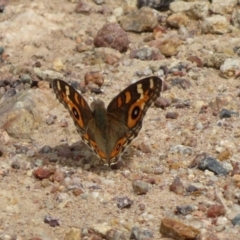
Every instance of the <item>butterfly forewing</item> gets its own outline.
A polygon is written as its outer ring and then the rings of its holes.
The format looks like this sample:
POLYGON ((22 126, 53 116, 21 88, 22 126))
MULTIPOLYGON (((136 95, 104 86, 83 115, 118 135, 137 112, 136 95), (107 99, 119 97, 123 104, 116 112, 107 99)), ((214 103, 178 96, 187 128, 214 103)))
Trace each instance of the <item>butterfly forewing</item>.
POLYGON ((163 83, 161 79, 157 77, 153 76, 141 80, 131 85, 124 90, 113 99, 110 103, 107 109, 109 124, 112 129, 111 125, 115 125, 116 119, 120 125, 125 126, 124 131, 118 133, 119 138, 115 140, 116 142, 115 146, 109 156, 120 155, 131 142, 135 138, 136 138, 142 126, 142 121, 148 109, 151 105, 160 95, 163 83))
POLYGON ((53 89, 58 99, 65 107, 69 112, 72 117, 77 128, 79 132, 83 135, 87 132, 86 131, 89 121, 92 117, 92 113, 90 108, 88 104, 85 100, 80 94, 80 93, 71 86, 65 82, 61 80, 57 79, 53 79, 53 89))
POLYGON ((142 120, 145 115, 147 110, 151 105, 160 95, 162 87, 162 80, 155 76, 151 77, 145 78, 131 85, 124 90, 113 99, 110 103, 107 109, 108 114, 109 114, 117 119, 121 119, 122 122, 125 122, 126 126, 130 129, 132 129, 138 125, 142 123, 142 120))

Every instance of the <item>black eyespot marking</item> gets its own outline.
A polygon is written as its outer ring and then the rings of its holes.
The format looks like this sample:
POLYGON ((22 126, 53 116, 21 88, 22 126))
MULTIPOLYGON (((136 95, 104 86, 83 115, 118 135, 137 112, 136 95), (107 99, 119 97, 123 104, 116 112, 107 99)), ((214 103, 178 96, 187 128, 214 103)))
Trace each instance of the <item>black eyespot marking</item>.
POLYGON ((132 111, 131 115, 132 119, 134 119, 138 118, 139 114, 140 114, 140 110, 139 106, 135 106, 132 111))
POLYGON ((76 119, 79 119, 79 115, 76 109, 75 108, 74 106, 72 109, 72 111, 76 119))

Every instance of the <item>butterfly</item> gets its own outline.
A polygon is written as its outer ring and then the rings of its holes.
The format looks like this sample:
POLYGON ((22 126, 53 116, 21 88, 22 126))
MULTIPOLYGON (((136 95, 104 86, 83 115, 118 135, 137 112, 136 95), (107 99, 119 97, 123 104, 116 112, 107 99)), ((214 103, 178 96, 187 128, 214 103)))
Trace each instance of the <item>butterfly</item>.
POLYGON ((163 87, 163 82, 158 76, 152 76, 140 80, 132 84, 115 96, 106 109, 103 101, 99 100, 94 100, 90 106, 80 93, 74 88, 66 82, 59 79, 53 79, 52 86, 54 91, 58 99, 65 107, 69 112, 83 141, 88 145, 103 162, 109 165, 116 163, 120 156, 126 148, 138 134, 142 126, 143 119, 148 109, 155 100, 159 97, 163 87))

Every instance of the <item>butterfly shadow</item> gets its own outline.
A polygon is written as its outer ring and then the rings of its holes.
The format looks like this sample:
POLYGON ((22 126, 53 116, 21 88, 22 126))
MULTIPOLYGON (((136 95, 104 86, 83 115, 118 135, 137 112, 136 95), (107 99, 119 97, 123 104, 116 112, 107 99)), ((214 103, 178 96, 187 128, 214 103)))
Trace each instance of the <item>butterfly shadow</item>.
POLYGON ((43 146, 39 151, 39 155, 48 162, 53 164, 56 163, 60 164, 61 166, 74 167, 79 167, 83 169, 88 171, 97 172, 117 170, 124 167, 128 167, 129 162, 131 161, 131 157, 129 153, 130 147, 128 149, 115 164, 113 164, 110 166, 101 162, 101 161, 93 152, 82 140, 76 142, 69 146, 68 143, 63 143, 52 148, 48 146, 43 146))

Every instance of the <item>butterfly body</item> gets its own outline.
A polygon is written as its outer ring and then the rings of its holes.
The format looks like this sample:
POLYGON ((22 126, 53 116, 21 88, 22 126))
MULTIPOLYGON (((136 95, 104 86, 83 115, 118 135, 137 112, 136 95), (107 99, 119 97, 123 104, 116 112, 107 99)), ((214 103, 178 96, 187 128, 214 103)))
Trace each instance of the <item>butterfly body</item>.
POLYGON ((94 100, 90 107, 80 93, 64 81, 57 79, 53 80, 53 88, 60 102, 67 108, 73 119, 78 131, 80 134, 84 142, 88 144, 101 159, 104 163, 110 164, 116 162, 120 155, 131 142, 138 134, 142 126, 142 120, 147 110, 160 94, 162 87, 162 80, 157 77, 150 77, 141 80, 131 85, 117 95, 110 103, 106 109, 102 100, 94 100))

